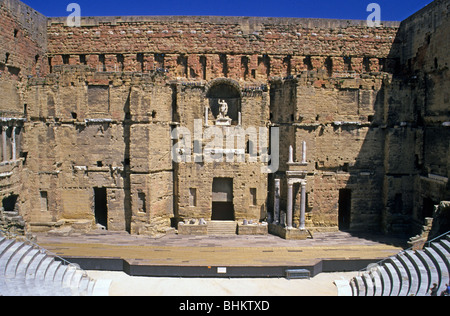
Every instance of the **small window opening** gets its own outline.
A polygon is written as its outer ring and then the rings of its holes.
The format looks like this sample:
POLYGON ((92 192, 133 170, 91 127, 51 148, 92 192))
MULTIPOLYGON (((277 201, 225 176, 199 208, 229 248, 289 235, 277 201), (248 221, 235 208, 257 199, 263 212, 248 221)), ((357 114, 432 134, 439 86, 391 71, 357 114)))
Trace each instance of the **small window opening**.
POLYGON ((363 60, 363 65, 365 72, 370 72, 371 68, 370 70, 370 59, 368 57, 364 57, 363 60))
POLYGON ((351 57, 347 56, 345 57, 344 58, 344 63, 346 67, 347 72, 348 71, 352 71, 353 70, 352 68, 351 61, 351 57))
POLYGON ((224 76, 224 77, 228 77, 228 64, 227 55, 225 54, 220 54, 220 56, 219 58, 222 65, 222 72, 224 76))
POLYGON ((40 191, 40 197, 41 211, 46 212, 48 211, 48 195, 47 191, 40 191))
POLYGON ((102 66, 102 70, 100 71, 106 71, 106 58, 104 54, 100 54, 99 57, 99 62, 100 62, 102 66))
POLYGON ((257 204, 257 189, 255 188, 251 188, 250 191, 251 200, 251 204, 252 206, 256 206, 257 204))
POLYGON ((307 66, 307 70, 309 71, 312 71, 313 70, 312 59, 311 61, 311 56, 306 56, 303 61, 305 62, 303 63, 307 66))
POLYGON ((124 69, 124 65, 125 59, 123 54, 118 54, 117 57, 117 61, 119 65, 120 69, 118 70, 123 71, 124 69))
POLYGON ((203 80, 206 80, 207 76, 207 60, 205 56, 201 56, 199 60, 202 67, 202 72, 203 80))
POLYGON ((108 228, 108 217, 107 196, 107 189, 105 188, 94 188, 94 211, 96 223, 102 226, 107 230, 108 228))
POLYGON ((196 207, 197 205, 197 189, 195 188, 190 188, 189 191, 189 206, 192 207, 196 207))
POLYGON ((146 213, 147 212, 146 205, 146 197, 145 193, 141 192, 138 192, 138 212, 142 213, 146 213))
POLYGON ((68 55, 62 55, 63 63, 63 64, 68 65, 70 61, 70 56, 68 55))
POLYGON ((141 72, 144 72, 144 54, 142 53, 138 53, 136 57, 137 62, 140 64, 141 72))

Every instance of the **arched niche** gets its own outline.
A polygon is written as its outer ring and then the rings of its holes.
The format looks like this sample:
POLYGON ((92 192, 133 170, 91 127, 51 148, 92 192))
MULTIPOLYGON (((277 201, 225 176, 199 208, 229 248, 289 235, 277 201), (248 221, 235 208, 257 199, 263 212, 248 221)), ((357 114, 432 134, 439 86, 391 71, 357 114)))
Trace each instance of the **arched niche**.
POLYGON ((227 115, 232 121, 232 125, 238 125, 239 121, 239 114, 241 111, 241 101, 242 97, 241 92, 239 85, 236 81, 229 79, 216 79, 208 85, 206 91, 206 97, 209 101, 209 105, 210 111, 215 119, 219 119, 220 107, 220 101, 223 100, 228 104, 228 111, 227 115))

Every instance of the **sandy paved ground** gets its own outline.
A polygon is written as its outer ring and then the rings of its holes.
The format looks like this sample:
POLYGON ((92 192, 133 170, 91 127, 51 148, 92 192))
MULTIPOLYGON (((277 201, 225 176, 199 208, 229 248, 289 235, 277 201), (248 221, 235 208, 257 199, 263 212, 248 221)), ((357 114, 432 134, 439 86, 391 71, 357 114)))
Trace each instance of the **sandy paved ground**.
POLYGON ((122 272, 113 272, 87 271, 91 277, 99 279, 109 279, 113 281, 111 285, 110 292, 110 296, 337 296, 337 289, 333 282, 343 278, 349 280, 358 274, 356 272, 336 273, 322 273, 309 280, 264 279, 229 279, 185 278, 164 278, 132 277, 122 272))

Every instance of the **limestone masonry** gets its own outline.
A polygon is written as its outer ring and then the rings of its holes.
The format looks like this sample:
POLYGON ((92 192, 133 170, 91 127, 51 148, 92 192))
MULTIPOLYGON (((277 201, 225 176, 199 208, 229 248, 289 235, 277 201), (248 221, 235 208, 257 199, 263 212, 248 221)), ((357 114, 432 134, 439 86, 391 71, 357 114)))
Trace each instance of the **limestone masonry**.
POLYGON ((221 233, 211 221, 236 221, 238 234, 274 233, 286 238, 295 238, 298 232, 342 229, 381 231, 387 233, 415 233, 433 215, 436 205, 450 198, 450 171, 449 0, 437 0, 402 22, 383 22, 380 27, 368 27, 365 21, 284 18, 148 16, 136 17, 81 17, 81 27, 68 27, 65 18, 47 18, 17 0, 0 0, 0 197, 3 201, 0 222, 2 229, 17 231, 87 232, 98 228, 135 234, 156 235, 176 230, 183 234, 221 233), (235 140, 243 146, 219 147, 235 140), (271 171, 266 168, 274 165, 277 152, 280 163, 271 171), (235 137, 238 131, 245 131, 243 138, 235 137), (214 161, 207 161, 207 155, 216 157, 214 161), (218 131, 225 138, 217 141, 218 131))

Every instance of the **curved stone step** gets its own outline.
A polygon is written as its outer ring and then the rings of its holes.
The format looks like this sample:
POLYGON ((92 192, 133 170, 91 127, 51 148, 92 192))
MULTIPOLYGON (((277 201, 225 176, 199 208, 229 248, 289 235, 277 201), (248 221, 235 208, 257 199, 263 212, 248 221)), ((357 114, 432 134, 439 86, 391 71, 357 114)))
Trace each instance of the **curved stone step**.
POLYGON ((408 275, 405 269, 402 264, 396 257, 389 258, 393 264, 394 267, 397 271, 400 281, 400 291, 397 296, 407 296, 409 291, 410 285, 408 275))
POLYGON ((44 276, 44 282, 47 283, 53 283, 55 279, 55 275, 57 271, 60 267, 62 262, 56 261, 55 261, 53 257, 53 261, 50 263, 48 267, 44 276))
POLYGON ((448 268, 446 263, 443 259, 438 253, 437 251, 430 247, 426 247, 424 251, 428 254, 431 259, 435 264, 438 271, 439 277, 439 279, 437 283, 438 285, 438 292, 440 293, 446 289, 446 288, 445 284, 448 282, 449 278, 449 273, 448 268))
POLYGON ((409 289, 407 295, 410 296, 416 296, 418 291, 420 280, 418 273, 415 267, 406 255, 405 253, 402 253, 397 256, 397 258, 403 265, 405 269, 408 276, 409 282, 409 289))
POLYGON ((32 248, 31 248, 16 267, 15 273, 15 277, 25 279, 27 270, 29 267, 31 263, 39 254, 40 253, 38 249, 32 248))
POLYGON ((392 282, 391 278, 389 274, 384 266, 383 266, 379 268, 380 278, 381 276, 382 288, 382 296, 390 296, 392 291, 392 282))
POLYGON ((440 279, 439 270, 435 263, 430 257, 424 250, 421 250, 416 252, 416 256, 423 262, 427 270, 429 278, 429 287, 427 290, 427 294, 434 283, 438 285, 440 283, 440 279))
POLYGON ((397 270, 392 263, 389 262, 384 264, 391 281, 391 291, 390 296, 399 296, 400 291, 401 287, 401 280, 397 270))
POLYGON ((81 270, 78 266, 57 260, 54 256, 49 254, 44 250, 28 244, 11 240, 1 236, 0 239, 0 295, 15 296, 78 296, 82 295, 91 296, 95 295, 100 296, 108 296, 111 280, 103 280, 99 282, 90 278, 85 271, 81 270))
POLYGON ((363 279, 366 291, 365 296, 374 296, 374 284, 372 280, 372 277, 367 273, 366 273, 362 275, 362 279, 363 279))
POLYGON ((446 265, 447 267, 447 271, 450 271, 450 253, 440 242, 438 243, 431 243, 431 247, 439 254, 446 265))
MULTIPOLYGON (((338 296, 342 296, 346 297, 353 296, 353 292, 349 281, 345 280, 335 280, 334 283, 336 285, 338 292, 338 296)), ((98 289, 99 285, 98 286, 99 281, 96 282, 96 285, 94 291, 93 296, 106 296, 109 294, 109 289, 111 282, 110 280, 106 280, 106 281, 110 282, 105 285, 105 290, 100 290, 98 289)))
POLYGON ((43 260, 44 260, 49 256, 38 249, 38 253, 32 258, 27 267, 25 273, 25 278, 26 280, 33 279, 33 281, 36 277, 37 271, 41 265, 43 260))
POLYGON ((5 269, 10 258, 14 255, 16 251, 22 247, 22 245, 21 243, 17 243, 13 241, 12 242, 12 243, 6 247, 5 247, 4 251, 0 254, 0 273, 3 275, 5 273, 5 269))
MULTIPOLYGON (((442 239, 440 242, 440 243, 447 251, 448 252, 450 253, 450 241, 446 239, 442 239)), ((448 235, 447 237, 449 237, 448 235)))
POLYGON ((409 250, 405 252, 405 254, 409 259, 414 266, 417 272, 419 279, 419 285, 416 294, 416 296, 426 296, 430 287, 430 279, 429 272, 422 262, 418 257, 414 251, 410 250, 409 250))
POLYGON ((355 279, 355 284, 356 288, 357 296, 366 296, 366 290, 365 283, 362 278, 361 276, 357 276, 353 279, 355 279))
POLYGON ((352 278, 350 282, 350 287, 352 291, 352 296, 358 296, 358 292, 355 280, 355 278, 352 278))
POLYGON ((380 275, 379 268, 377 268, 370 271, 369 274, 371 276, 374 287, 374 296, 382 296, 383 291, 382 280, 380 275))
POLYGON ((32 249, 32 247, 28 245, 24 244, 22 244, 20 248, 18 248, 12 256, 11 256, 6 264, 5 271, 5 277, 7 277, 12 278, 16 276, 17 267, 18 267, 27 255, 32 249))
POLYGON ((53 258, 49 256, 46 256, 39 264, 38 269, 37 267, 34 279, 37 280, 45 280, 45 276, 47 271, 49 267, 53 262, 53 258))

